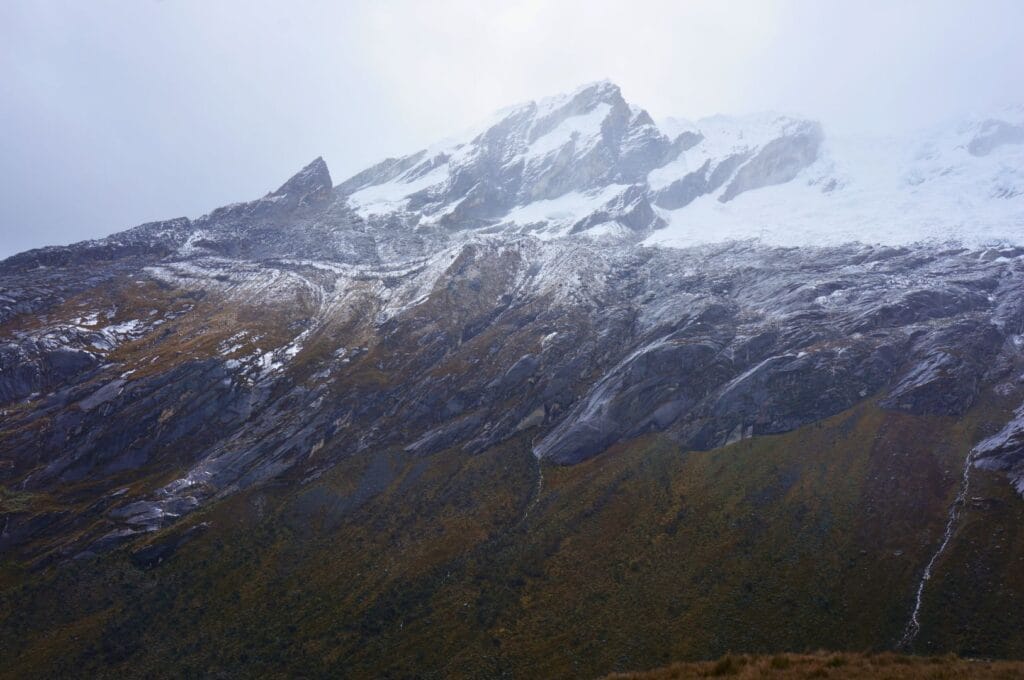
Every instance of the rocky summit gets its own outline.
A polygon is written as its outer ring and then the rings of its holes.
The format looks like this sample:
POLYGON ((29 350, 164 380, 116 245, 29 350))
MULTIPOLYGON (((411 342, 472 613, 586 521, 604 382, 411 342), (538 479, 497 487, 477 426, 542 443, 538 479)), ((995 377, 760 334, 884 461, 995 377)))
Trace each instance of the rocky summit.
POLYGON ((818 123, 778 114, 659 123, 603 81, 566 94, 506 109, 464 136, 372 167, 336 185, 319 157, 263 199, 221 207, 204 216, 146 224, 94 241, 29 251, 0 262, 0 647, 16 675, 110 675, 129 667, 160 675, 173 663, 205 673, 469 676, 601 674, 738 651, 893 648, 1003 657, 1024 654, 1024 499, 1024 110, 1010 110, 903 141, 833 138, 818 123))

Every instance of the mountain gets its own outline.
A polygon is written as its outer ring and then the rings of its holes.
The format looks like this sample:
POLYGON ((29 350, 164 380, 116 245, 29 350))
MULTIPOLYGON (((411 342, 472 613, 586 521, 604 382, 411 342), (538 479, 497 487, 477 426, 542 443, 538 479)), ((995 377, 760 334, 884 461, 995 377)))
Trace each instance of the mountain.
POLYGON ((0 640, 15 675, 343 674, 348 675, 592 675, 738 651, 891 648, 999 656, 1024 655, 1021 566, 1024 553, 1024 262, 1019 109, 901 144, 830 139, 818 123, 775 115, 657 123, 606 81, 504 111, 463 138, 376 165, 337 185, 318 158, 272 193, 198 217, 146 224, 103 239, 21 253, 0 263, 0 640))
POLYGON ((997 679, 1018 677, 1023 671, 1020 661, 998 661, 958 658, 954 655, 935 657, 887 653, 877 654, 832 654, 819 652, 812 654, 777 654, 769 656, 727 655, 715 661, 680 663, 647 671, 615 674, 606 677, 616 680, 693 680, 701 678, 729 676, 750 677, 775 677, 790 680, 826 677, 848 680, 883 677, 888 678, 921 678, 964 677, 983 679, 997 679))
POLYGON ((399 220, 413 228, 530 234, 543 238, 582 234, 681 246, 755 237, 769 243, 788 245, 836 245, 853 241, 896 245, 925 240, 956 240, 974 245, 995 241, 1017 242, 1024 223, 1024 108, 1009 108, 996 113, 1002 118, 979 118, 904 139, 826 136, 818 123, 769 113, 735 118, 718 116, 690 123, 673 119, 657 125, 646 111, 627 104, 616 85, 603 81, 567 94, 510 108, 465 136, 403 158, 388 160, 338 185, 356 211, 366 220, 399 220))

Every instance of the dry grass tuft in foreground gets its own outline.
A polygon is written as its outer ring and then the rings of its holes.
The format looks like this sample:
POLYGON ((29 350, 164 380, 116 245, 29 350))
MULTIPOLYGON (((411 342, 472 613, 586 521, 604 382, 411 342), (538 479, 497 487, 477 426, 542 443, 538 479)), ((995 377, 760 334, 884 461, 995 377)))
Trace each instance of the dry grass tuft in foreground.
POLYGON ((936 657, 909 656, 892 653, 870 654, 818 652, 814 654, 778 654, 771 656, 741 655, 727 655, 716 661, 681 663, 649 671, 614 674, 607 678, 618 680, 658 680, 723 677, 734 678, 774 678, 787 679, 802 678, 879 679, 979 680, 1024 678, 1024 661, 991 661, 964 659, 951 655, 936 657))

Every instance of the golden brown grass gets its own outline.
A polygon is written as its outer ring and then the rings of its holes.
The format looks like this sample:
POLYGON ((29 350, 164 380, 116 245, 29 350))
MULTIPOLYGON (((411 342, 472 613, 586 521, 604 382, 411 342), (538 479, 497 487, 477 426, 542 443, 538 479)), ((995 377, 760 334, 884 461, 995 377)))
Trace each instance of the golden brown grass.
POLYGON ((819 652, 812 654, 740 655, 727 655, 715 661, 680 663, 649 671, 615 674, 606 677, 618 680, 658 680, 725 677, 742 679, 755 678, 772 678, 901 679, 951 680, 956 679, 1004 679, 1024 677, 1024 662, 964 659, 953 655, 930 657, 903 655, 892 653, 871 654, 819 652))
MULTIPOLYGON (((977 418, 938 421, 882 411, 869 403, 797 431, 739 442, 724 450, 685 453, 664 436, 648 435, 574 467, 545 466, 543 491, 525 523, 522 514, 536 492, 536 462, 529 448, 530 433, 473 457, 455 448, 422 458, 398 448, 342 457, 328 442, 322 456, 337 456, 337 465, 309 485, 283 484, 245 491, 200 511, 188 521, 208 521, 211 528, 154 570, 138 569, 123 551, 40 574, 0 561, 0 678, 164 676, 197 677, 595 677, 615 669, 652 668, 678 659, 714 657, 729 648, 769 654, 672 667, 646 677, 934 677, 1018 677, 1024 666, 921 659, 833 654, 809 664, 792 655, 770 656, 779 649, 884 647, 902 631, 916 579, 942 528, 977 418)), ((972 496, 992 500, 965 510, 963 533, 972 557, 962 579, 980 573, 990 592, 968 613, 948 617, 940 599, 927 601, 921 638, 927 649, 971 650, 971 655, 1024 656, 1020 622, 1012 617, 1024 533, 1024 506, 1003 479, 979 469, 972 477, 972 496), (973 544, 994 527, 1005 527, 996 544, 973 544)), ((360 379, 388 356, 378 346, 348 366, 339 387, 360 379)), ((941 564, 925 597, 937 597, 946 587, 941 564)), ((82 511, 83 488, 65 511, 82 511)), ((966 585, 948 591, 964 600, 966 585)))

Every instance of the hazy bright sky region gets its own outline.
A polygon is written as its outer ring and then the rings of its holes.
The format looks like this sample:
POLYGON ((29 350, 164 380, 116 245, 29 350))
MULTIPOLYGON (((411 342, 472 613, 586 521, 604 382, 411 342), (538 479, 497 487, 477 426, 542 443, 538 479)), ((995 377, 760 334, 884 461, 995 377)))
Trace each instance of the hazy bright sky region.
POLYGON ((778 110, 819 118, 828 130, 896 131, 1024 100, 1024 1, 915 1, 759 0, 722 2, 565 0, 516 2, 392 0, 335 2, 238 0, 2 0, 0 10, 0 257, 32 247, 102 236, 145 221, 202 214, 224 203, 255 198, 273 189, 312 158, 323 154, 336 182, 385 157, 409 153, 476 122, 499 108, 608 77, 621 86, 627 99, 659 117, 778 110))

